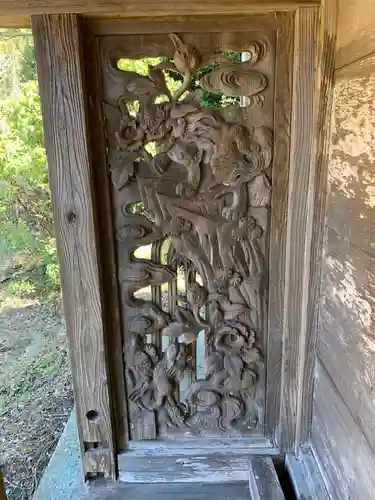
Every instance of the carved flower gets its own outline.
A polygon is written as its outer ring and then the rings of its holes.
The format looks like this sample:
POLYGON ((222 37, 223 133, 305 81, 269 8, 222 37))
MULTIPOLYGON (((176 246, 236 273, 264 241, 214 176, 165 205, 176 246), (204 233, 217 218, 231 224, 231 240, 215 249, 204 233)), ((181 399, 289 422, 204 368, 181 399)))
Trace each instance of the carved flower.
POLYGON ((145 136, 145 132, 140 126, 136 119, 122 119, 118 130, 115 135, 119 145, 119 147, 125 149, 129 151, 136 151, 140 149, 143 145, 143 141, 145 136))
POLYGON ((220 292, 226 292, 229 285, 237 287, 242 283, 242 279, 241 275, 237 272, 229 268, 225 268, 221 270, 218 270, 216 274, 217 278, 216 282, 217 290, 220 292))
POLYGON ((221 351, 229 354, 239 353, 245 344, 246 340, 245 336, 246 332, 246 328, 242 325, 236 323, 236 327, 229 325, 225 325, 217 329, 215 333, 214 344, 217 351, 221 351))
POLYGON ((252 239, 257 239, 261 237, 263 233, 262 229, 257 223, 254 217, 251 216, 247 218, 241 218, 238 222, 238 227, 232 230, 232 236, 235 240, 239 241, 247 239, 247 238, 252 239))
POLYGON ((217 271, 217 279, 220 281, 224 281, 228 280, 232 277, 233 273, 232 269, 228 268, 224 268, 217 271))
POLYGON ((237 272, 234 272, 232 276, 229 280, 229 282, 232 286, 237 287, 242 283, 242 279, 241 275, 237 272))

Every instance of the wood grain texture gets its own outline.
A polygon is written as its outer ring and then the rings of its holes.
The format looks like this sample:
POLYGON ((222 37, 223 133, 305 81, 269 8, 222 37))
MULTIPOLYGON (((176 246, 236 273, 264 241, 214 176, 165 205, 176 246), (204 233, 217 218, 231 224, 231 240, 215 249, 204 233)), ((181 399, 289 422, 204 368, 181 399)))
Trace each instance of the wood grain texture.
POLYGON ((122 348, 119 294, 117 279, 117 265, 110 193, 110 180, 106 160, 106 149, 104 118, 102 113, 101 90, 100 79, 96 77, 100 72, 98 61, 98 52, 97 41, 86 21, 83 26, 84 53, 90 56, 84 58, 86 74, 86 89, 88 105, 87 111, 88 116, 93 178, 96 193, 100 193, 96 200, 96 204, 100 249, 100 268, 102 279, 102 294, 104 318, 107 333, 105 343, 108 359, 112 360, 108 366, 109 374, 111 379, 112 397, 114 409, 113 411, 116 429, 116 451, 120 452, 126 449, 128 440, 128 427, 126 397, 122 348))
POLYGON ((291 132, 293 51, 294 43, 293 27, 294 23, 294 14, 288 13, 279 13, 276 52, 277 61, 275 79, 275 94, 274 157, 272 185, 272 205, 270 239, 269 290, 269 309, 268 340, 267 344, 266 429, 267 434, 275 437, 278 443, 281 396, 281 378, 282 358, 285 279, 286 238, 288 200, 289 172, 290 139, 291 132))
POLYGON ((375 26, 374 22, 375 10, 375 3, 371 0, 339 0, 338 32, 337 37, 337 50, 335 64, 337 69, 347 65, 375 51, 375 26))
MULTIPOLYGON (((334 3, 323 4, 319 11, 313 8, 301 8, 296 13, 294 24, 290 25, 286 52, 289 56, 289 85, 282 85, 284 106, 278 109, 276 95, 276 134, 282 134, 283 143, 275 137, 275 148, 284 148, 284 164, 280 171, 278 166, 274 167, 273 191, 276 219, 272 220, 270 249, 271 253, 270 280, 269 357, 267 366, 268 388, 267 396, 268 426, 272 429, 272 418, 279 418, 276 434, 276 442, 281 449, 298 451, 300 444, 306 442, 310 427, 317 312, 316 299, 320 281, 320 265, 322 249, 322 234, 327 178, 327 153, 324 119, 330 111, 329 98, 332 85, 335 13, 334 3), (285 101, 290 108, 285 113, 285 101), (290 157, 286 154, 290 144, 290 157)), ((286 81, 287 70, 280 71, 286 81)), ((278 68, 283 60, 278 53, 278 68)))
POLYGON ((345 403, 339 394, 334 384, 319 360, 316 365, 316 381, 314 395, 314 405, 312 435, 313 450, 321 469, 331 500, 368 499, 373 498, 375 487, 375 475, 373 466, 375 457, 366 440, 356 424, 345 403))
POLYGON ((307 311, 309 300, 309 269, 311 245, 313 200, 315 168, 314 124, 315 58, 317 9, 301 9, 296 12, 295 29, 293 105, 293 121, 291 131, 291 142, 288 207, 288 220, 286 240, 286 263, 285 272, 283 360, 282 381, 283 389, 281 397, 281 445, 283 449, 297 449, 300 441, 302 411, 304 384, 308 383, 307 377, 313 376, 304 371, 311 364, 309 357, 313 358, 314 353, 308 351, 307 311))
POLYGON ((249 486, 250 496, 252 500, 284 500, 284 495, 280 485, 279 480, 272 460, 269 456, 264 458, 258 457, 254 457, 250 459, 249 476, 249 486))
MULTIPOLYGON (((95 447, 95 455, 101 452, 106 465, 103 471, 104 475, 115 476, 115 462, 108 374, 105 356, 105 327, 103 323, 103 308, 101 298, 101 284, 99 280, 98 253, 93 188, 86 117, 85 92, 82 63, 79 19, 74 15, 58 15, 54 16, 37 16, 33 18, 33 26, 45 135, 56 235, 61 271, 61 279, 67 331, 70 349, 77 415, 82 451, 89 455, 95 447)), ((96 475, 96 470, 90 466, 90 460, 84 459, 85 475, 96 475)))

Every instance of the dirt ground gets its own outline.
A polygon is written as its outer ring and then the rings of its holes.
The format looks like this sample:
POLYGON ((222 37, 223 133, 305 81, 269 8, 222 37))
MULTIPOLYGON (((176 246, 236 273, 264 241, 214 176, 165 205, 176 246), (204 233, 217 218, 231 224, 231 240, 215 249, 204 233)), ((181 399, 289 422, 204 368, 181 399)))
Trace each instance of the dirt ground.
POLYGON ((50 302, 42 302, 35 299, 19 299, 10 294, 3 285, 0 289, 0 460, 5 478, 5 484, 9 500, 31 500, 33 493, 55 447, 73 406, 73 396, 67 344, 63 320, 56 308, 52 307, 50 302))

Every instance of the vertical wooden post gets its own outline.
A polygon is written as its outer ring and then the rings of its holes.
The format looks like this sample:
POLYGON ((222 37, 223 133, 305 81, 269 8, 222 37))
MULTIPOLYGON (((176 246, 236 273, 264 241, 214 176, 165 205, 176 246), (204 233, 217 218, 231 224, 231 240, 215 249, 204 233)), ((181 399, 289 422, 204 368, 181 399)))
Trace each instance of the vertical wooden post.
POLYGON ((310 333, 307 329, 307 316, 310 280, 309 267, 311 252, 311 241, 315 178, 315 125, 314 100, 316 69, 316 55, 318 8, 301 8, 296 11, 294 27, 294 59, 293 63, 292 120, 291 130, 288 211, 288 220, 286 234, 286 252, 284 306, 284 329, 282 382, 283 386, 281 412, 280 443, 283 449, 290 451, 298 446, 301 429, 300 406, 306 403, 301 401, 304 383, 309 383, 305 376, 313 377, 313 368, 314 352, 305 350, 310 333), (306 365, 311 367, 310 373, 306 373, 306 365))
POLYGON ((100 279, 98 239, 98 229, 95 213, 95 196, 93 185, 87 122, 85 87, 82 54, 80 18, 76 15, 65 14, 61 15, 40 15, 32 17, 44 127, 57 244, 59 256, 64 307, 71 357, 73 380, 79 432, 83 457, 83 466, 86 478, 101 476, 116 476, 116 452, 108 369, 106 361, 106 335, 103 318, 103 303, 100 279))
POLYGON ((284 13, 278 14, 279 23, 278 44, 279 48, 276 87, 281 83, 283 88, 283 99, 276 98, 275 150, 285 150, 285 163, 274 166, 275 181, 273 185, 274 215, 271 226, 270 303, 268 375, 267 426, 269 433, 275 430, 275 440, 281 450, 299 453, 300 446, 308 440, 311 421, 316 335, 316 316, 320 275, 325 198, 327 190, 327 156, 324 142, 331 119, 329 97, 332 87, 337 11, 337 0, 323 0, 321 7, 300 7, 294 14, 284 13))
MULTIPOLYGON (((331 139, 332 114, 334 87, 336 48, 339 7, 339 0, 322 0, 319 9, 317 55, 317 84, 315 94, 316 121, 315 126, 316 131, 315 164, 315 187, 313 197, 313 219, 311 239, 311 247, 310 270, 309 301, 307 313, 307 330, 311 332, 305 349, 316 353, 316 348, 318 333, 318 316, 321 299, 321 286, 324 240, 326 233, 325 225, 328 191, 328 170, 331 139)), ((310 436, 312 413, 312 398, 314 387, 314 376, 315 356, 305 367, 305 378, 303 382, 302 405, 300 409, 301 420, 308 424, 301 428, 300 441, 306 441, 310 436)))

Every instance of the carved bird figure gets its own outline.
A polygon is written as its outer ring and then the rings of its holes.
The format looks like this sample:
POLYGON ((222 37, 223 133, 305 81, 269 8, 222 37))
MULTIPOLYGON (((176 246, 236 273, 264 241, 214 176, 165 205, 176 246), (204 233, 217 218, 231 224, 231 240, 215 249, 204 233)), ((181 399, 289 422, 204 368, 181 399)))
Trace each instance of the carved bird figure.
POLYGON ((175 47, 174 58, 174 62, 176 69, 184 75, 188 74, 192 75, 199 67, 201 60, 200 54, 197 49, 193 46, 185 42, 177 35, 173 33, 169 35, 175 47))

